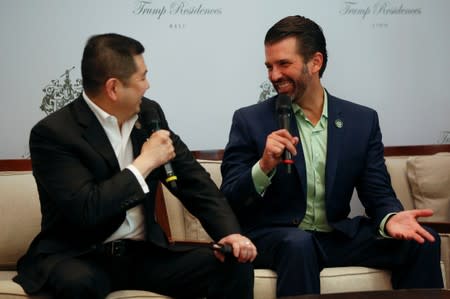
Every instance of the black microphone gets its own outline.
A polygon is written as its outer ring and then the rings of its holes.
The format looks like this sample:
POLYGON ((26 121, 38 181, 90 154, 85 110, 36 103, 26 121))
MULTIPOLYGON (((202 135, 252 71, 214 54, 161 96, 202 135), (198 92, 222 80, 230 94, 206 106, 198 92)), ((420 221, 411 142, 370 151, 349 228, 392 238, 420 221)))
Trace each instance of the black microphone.
MULTIPOLYGON (((166 174, 166 178, 165 180, 173 190, 176 190, 177 188, 177 183, 176 185, 177 177, 173 169, 170 161, 164 164, 164 167, 163 165, 166 174)), ((160 130, 160 121, 156 119, 155 119, 151 121, 152 123, 152 131, 154 132, 158 130, 160 130)))
POLYGON ((209 242, 195 241, 184 240, 178 244, 183 245, 197 247, 206 247, 218 252, 222 253, 225 257, 234 257, 233 253, 233 249, 231 245, 227 244, 221 244, 213 242, 209 242))
MULTIPOLYGON (((143 114, 144 121, 147 125, 150 121, 150 128, 152 132, 154 132, 161 129, 161 123, 155 111, 155 113, 151 113, 151 111, 144 111, 143 114)), ((166 176, 165 182, 167 182, 169 186, 170 186, 172 190, 176 190, 177 188, 177 176, 176 176, 171 164, 170 161, 166 163, 163 166, 166 176)))
MULTIPOLYGON (((276 111, 278 116, 279 126, 282 129, 286 129, 290 133, 290 118, 292 110, 291 101, 290 97, 285 94, 279 94, 276 103, 276 111)), ((287 173, 290 174, 291 172, 291 166, 294 162, 292 158, 292 154, 285 148, 283 155, 282 163, 286 164, 287 169, 287 173)))

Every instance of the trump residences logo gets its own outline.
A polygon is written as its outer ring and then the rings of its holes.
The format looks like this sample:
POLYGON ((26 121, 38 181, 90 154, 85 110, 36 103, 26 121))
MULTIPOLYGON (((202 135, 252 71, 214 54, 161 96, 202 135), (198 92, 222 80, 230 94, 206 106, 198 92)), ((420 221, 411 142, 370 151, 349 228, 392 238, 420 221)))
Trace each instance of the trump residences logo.
POLYGON ((133 10, 133 14, 138 15, 150 16, 155 18, 159 20, 167 16, 214 16, 223 14, 222 8, 209 6, 202 3, 197 4, 193 4, 188 1, 172 1, 174 2, 162 1, 138 0, 135 5, 133 10))
POLYGON ((363 19, 365 19, 369 16, 416 16, 422 14, 422 7, 410 7, 404 3, 391 1, 378 1, 372 4, 373 5, 368 5, 366 1, 362 4, 361 1, 345 1, 343 7, 339 12, 341 15, 354 16, 359 16, 363 19))
POLYGON ((423 7, 411 6, 409 2, 391 1, 385 1, 381 0, 371 3, 368 1, 344 1, 342 7, 339 11, 339 15, 347 17, 357 17, 365 21, 373 22, 371 27, 378 29, 388 28, 391 18, 416 17, 422 15, 423 11, 423 7))

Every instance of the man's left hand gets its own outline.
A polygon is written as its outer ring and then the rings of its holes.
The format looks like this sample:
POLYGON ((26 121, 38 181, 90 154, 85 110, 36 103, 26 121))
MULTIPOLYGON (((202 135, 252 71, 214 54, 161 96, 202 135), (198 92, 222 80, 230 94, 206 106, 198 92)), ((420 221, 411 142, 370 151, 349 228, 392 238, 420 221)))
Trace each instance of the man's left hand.
POLYGON ((417 209, 411 210, 402 211, 396 214, 390 218, 386 224, 385 229, 388 235, 396 239, 409 240, 414 240, 420 243, 424 243, 426 240, 431 242, 435 241, 434 237, 418 223, 417 218, 420 217, 428 217, 433 215, 433 211, 430 209, 417 209))

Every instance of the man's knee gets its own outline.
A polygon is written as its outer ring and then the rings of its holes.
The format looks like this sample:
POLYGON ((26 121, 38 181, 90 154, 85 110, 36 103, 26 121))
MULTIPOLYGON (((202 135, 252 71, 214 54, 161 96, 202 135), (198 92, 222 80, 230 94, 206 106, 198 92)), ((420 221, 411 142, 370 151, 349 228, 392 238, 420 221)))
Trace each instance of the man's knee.
POLYGON ((238 280, 245 283, 246 284, 253 285, 254 277, 254 271, 253 264, 249 262, 247 263, 242 263, 238 262, 235 260, 231 260, 233 258, 229 258, 231 259, 227 261, 223 265, 225 269, 226 275, 230 278, 235 279, 233 278, 238 278, 238 280))
POLYGON ((419 245, 420 250, 428 254, 430 254, 435 255, 435 256, 440 258, 440 252, 441 240, 439 235, 437 232, 430 228, 425 226, 424 228, 432 235, 435 240, 434 242, 425 241, 424 243, 419 245))
POLYGON ((279 245, 279 250, 284 254, 288 254, 289 256, 307 253, 309 254, 316 251, 316 242, 313 235, 308 233, 302 232, 303 233, 286 235, 281 241, 279 245))
POLYGON ((110 288, 110 284, 108 279, 98 271, 82 264, 75 265, 74 263, 68 263, 70 264, 62 263, 65 265, 60 265, 56 267, 49 277, 48 284, 49 290, 53 295, 54 298, 69 299, 76 299, 89 298, 96 299, 105 298, 109 292, 110 288))
POLYGON ((430 228, 425 226, 425 229, 434 237, 435 241, 434 243, 435 243, 440 246, 441 238, 440 240, 440 235, 434 230, 430 228))
POLYGON ((299 234, 288 235, 281 239, 274 259, 275 265, 274 265, 277 272, 293 273, 299 271, 299 269, 308 273, 316 273, 320 272, 323 262, 321 251, 318 246, 317 241, 313 235, 308 233, 303 232, 299 234))

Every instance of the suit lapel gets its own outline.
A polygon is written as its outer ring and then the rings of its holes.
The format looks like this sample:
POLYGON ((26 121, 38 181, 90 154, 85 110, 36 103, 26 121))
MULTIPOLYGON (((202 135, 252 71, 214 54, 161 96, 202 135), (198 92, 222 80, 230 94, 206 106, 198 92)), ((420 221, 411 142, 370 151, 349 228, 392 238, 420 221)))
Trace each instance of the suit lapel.
POLYGON ((345 118, 339 106, 339 104, 334 97, 328 94, 328 123, 327 128, 328 132, 327 141, 327 152, 325 176, 326 184, 325 188, 326 196, 326 201, 329 200, 332 193, 334 182, 336 175, 338 175, 336 171, 337 167, 337 160, 338 162, 341 150, 342 150, 343 138, 345 130, 345 118))
MULTIPOLYGON (((150 136, 153 132, 150 124, 150 120, 143 118, 143 114, 142 112, 138 114, 138 119, 135 124, 131 132, 130 138, 132 143, 133 151, 133 157, 136 158, 140 154, 142 146, 150 136)), ((147 178, 147 182, 155 179, 158 180, 158 171, 152 171, 147 178)))
MULTIPOLYGON (((297 155, 293 157, 294 162, 294 166, 292 171, 296 171, 300 179, 301 187, 303 194, 304 198, 306 198, 306 167, 303 149, 295 115, 291 110, 290 125, 290 129, 291 135, 295 137, 295 136, 299 138, 299 142, 296 147, 297 155)), ((276 109, 276 101, 277 97, 275 96, 272 104, 275 123, 275 127, 273 131, 278 130, 280 127, 278 116, 276 109)))
POLYGON ((307 195, 306 187, 307 189, 306 174, 306 166, 303 148, 301 142, 302 142, 298 128, 296 118, 294 114, 292 112, 291 121, 291 132, 293 136, 298 136, 299 140, 298 144, 296 145, 297 155, 293 157, 295 168, 297 172, 300 179, 302 189, 304 198, 306 199, 306 193, 307 195))
POLYGON ((133 150, 133 157, 137 157, 140 153, 141 148, 143 144, 150 135, 151 133, 149 129, 144 126, 145 122, 142 118, 142 117, 141 113, 137 116, 139 117, 135 124, 135 125, 132 130, 130 137, 132 142, 133 150))
POLYGON ((100 154, 113 170, 117 171, 120 170, 119 164, 116 157, 113 149, 104 130, 92 111, 91 110, 86 103, 84 99, 80 96, 77 100, 74 101, 74 108, 75 116, 82 127, 84 127, 84 133, 83 135, 87 142, 91 145, 94 150, 100 154))

